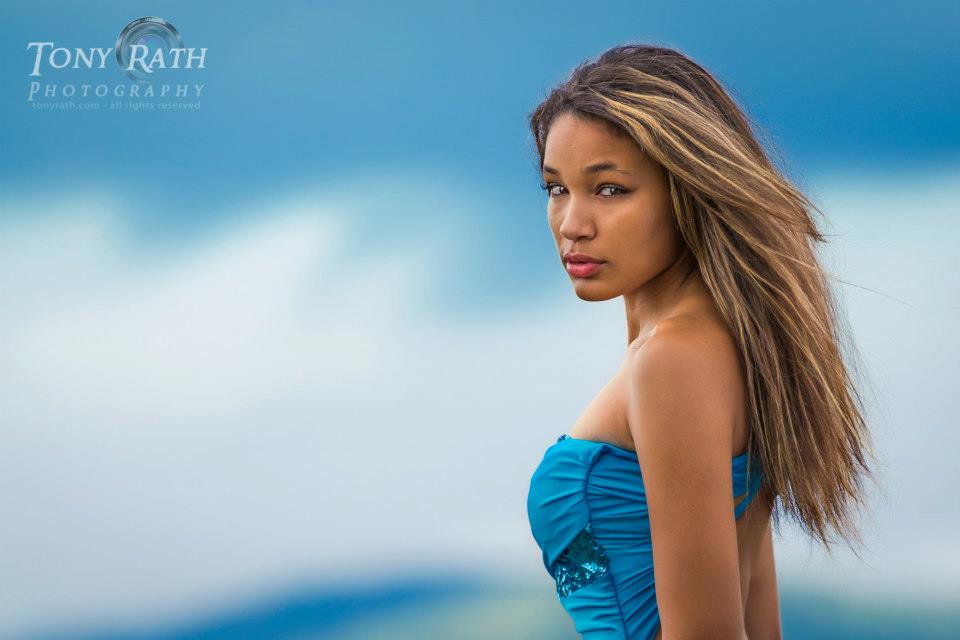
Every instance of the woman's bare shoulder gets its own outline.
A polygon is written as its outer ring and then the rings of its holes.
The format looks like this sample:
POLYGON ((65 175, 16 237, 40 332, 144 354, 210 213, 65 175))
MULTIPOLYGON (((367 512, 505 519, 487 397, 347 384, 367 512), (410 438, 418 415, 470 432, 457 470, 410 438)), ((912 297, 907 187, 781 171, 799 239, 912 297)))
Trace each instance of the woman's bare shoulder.
POLYGON ((737 345, 732 334, 722 321, 713 315, 704 313, 689 312, 675 315, 660 321, 650 332, 634 340, 629 347, 629 363, 635 365, 651 358, 675 357, 692 359, 693 363, 724 365, 736 364, 739 359, 737 345))
POLYGON ((692 423, 720 425, 724 430, 731 430, 728 446, 734 447, 733 426, 742 412, 743 382, 737 345, 724 326, 711 319, 686 314, 662 321, 641 344, 632 345, 627 364, 628 406, 628 423, 635 442, 640 439, 640 422, 650 422, 651 416, 686 413, 692 423))

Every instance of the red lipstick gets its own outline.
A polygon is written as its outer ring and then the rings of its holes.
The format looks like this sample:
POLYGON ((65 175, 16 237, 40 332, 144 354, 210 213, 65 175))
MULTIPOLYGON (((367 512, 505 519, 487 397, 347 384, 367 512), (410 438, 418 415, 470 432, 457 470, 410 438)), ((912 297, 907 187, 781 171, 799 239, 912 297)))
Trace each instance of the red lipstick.
POLYGON ((596 257, 588 254, 575 252, 568 252, 562 255, 565 266, 569 274, 575 277, 588 277, 597 271, 604 263, 606 262, 596 257))

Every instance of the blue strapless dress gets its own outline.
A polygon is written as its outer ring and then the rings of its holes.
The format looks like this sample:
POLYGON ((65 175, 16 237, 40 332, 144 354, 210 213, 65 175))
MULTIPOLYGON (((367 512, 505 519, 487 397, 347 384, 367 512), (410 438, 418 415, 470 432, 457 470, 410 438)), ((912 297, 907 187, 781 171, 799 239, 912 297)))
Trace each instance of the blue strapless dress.
MULTIPOLYGON (((543 565, 556 583, 558 598, 574 622, 577 632, 589 640, 652 640, 661 625, 656 601, 650 526, 644 486, 636 453, 608 443, 575 438, 563 433, 546 451, 531 479, 527 503, 528 516, 533 536, 542 551, 543 565)), ((734 507, 735 518, 739 518, 759 490, 762 478, 760 465, 754 455, 751 474, 747 474, 747 452, 733 458, 733 493, 736 499, 747 492, 747 497, 734 507)))

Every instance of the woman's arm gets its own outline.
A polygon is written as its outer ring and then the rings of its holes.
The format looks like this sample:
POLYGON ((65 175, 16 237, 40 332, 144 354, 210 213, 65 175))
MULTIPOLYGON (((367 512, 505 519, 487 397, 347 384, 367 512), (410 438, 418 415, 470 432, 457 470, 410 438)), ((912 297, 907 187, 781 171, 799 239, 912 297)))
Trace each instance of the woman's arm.
POLYGON ((752 569, 745 614, 745 627, 750 640, 781 640, 782 636, 778 593, 771 526, 769 520, 764 535, 757 552, 757 556, 752 569))
POLYGON ((664 640, 681 640, 705 638, 739 640, 746 639, 741 589, 732 479, 733 420, 737 406, 742 400, 739 366, 735 346, 727 334, 712 327, 665 327, 663 322, 652 336, 630 356, 628 420, 637 451, 646 491, 651 529, 656 596, 664 640))

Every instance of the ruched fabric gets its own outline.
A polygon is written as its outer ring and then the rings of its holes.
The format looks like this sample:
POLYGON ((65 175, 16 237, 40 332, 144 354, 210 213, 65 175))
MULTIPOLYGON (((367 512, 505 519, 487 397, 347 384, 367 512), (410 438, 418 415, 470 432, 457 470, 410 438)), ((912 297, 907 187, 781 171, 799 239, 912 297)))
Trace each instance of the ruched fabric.
MULTIPOLYGON (((531 479, 527 502, 528 516, 532 534, 541 551, 544 566, 557 585, 558 598, 583 638, 590 640, 651 640, 659 629, 660 621, 656 600, 649 518, 645 490, 636 453, 608 443, 575 438, 563 433, 545 452, 531 479)), ((732 459, 733 493, 735 499, 746 493, 747 497, 734 507, 734 518, 739 518, 756 495, 762 480, 761 468, 755 456, 748 473, 748 456, 746 452, 732 459)))

